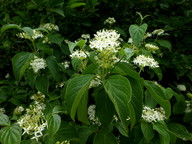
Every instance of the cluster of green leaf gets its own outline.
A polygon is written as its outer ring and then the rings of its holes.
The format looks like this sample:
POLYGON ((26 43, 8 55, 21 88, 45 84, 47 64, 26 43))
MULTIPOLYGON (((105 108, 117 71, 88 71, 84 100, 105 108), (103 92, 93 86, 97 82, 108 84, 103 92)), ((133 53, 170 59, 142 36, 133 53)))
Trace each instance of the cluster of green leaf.
POLYGON ((0 70, 2 71, 0 85, 0 108, 5 108, 5 113, 0 113, 0 140, 2 144, 29 144, 33 143, 52 144, 69 140, 71 144, 87 144, 91 143, 98 144, 109 144, 141 143, 139 144, 157 143, 168 144, 191 143, 192 139, 191 129, 192 111, 185 114, 186 105, 185 100, 191 100, 191 83, 192 79, 191 72, 191 52, 190 48, 191 44, 190 34, 191 26, 191 16, 192 12, 189 8, 190 1, 182 1, 164 0, 160 3, 154 0, 127 1, 93 0, 33 0, 25 2, 19 0, 15 1, 10 1, 0 6, 2 13, 0 14, 1 22, 0 52, 1 61, 0 70), (95 53, 90 56, 85 68, 79 72, 82 62, 83 61, 71 59, 70 56, 74 49, 91 50, 84 39, 77 42, 70 42, 77 39, 83 34, 93 34, 104 27, 103 21, 109 17, 115 17, 116 21, 113 28, 117 30, 121 35, 122 40, 121 45, 123 49, 118 54, 130 62, 129 63, 119 62, 114 68, 102 73, 101 85, 93 88, 89 87, 91 82, 98 74, 99 69, 94 60, 95 53), (22 135, 23 131, 17 122, 22 115, 14 115, 14 109, 20 105, 26 109, 33 101, 29 98, 39 91, 44 94, 46 107, 44 111, 48 126, 43 132, 43 137, 40 138, 38 142, 30 139, 30 136, 26 134, 22 135), (141 117, 144 104, 152 108, 161 107, 165 110, 167 120, 149 123, 144 121, 141 117), (133 57, 140 54, 145 54, 154 57, 160 63, 160 68, 151 69, 145 68, 140 70, 131 64, 133 57), (35 40, 31 39, 20 39, 15 35, 22 31, 32 37, 34 29, 38 29, 49 39, 50 43, 43 43, 43 38, 35 40), (30 64, 35 55, 45 59, 47 67, 36 74, 30 67, 30 64), (88 116, 88 107, 93 104, 96 105, 95 113, 101 123, 99 126, 91 123, 88 116), (143 38, 147 31, 151 32, 155 29, 163 28, 168 35, 160 37, 143 38), (60 30, 59 32, 49 32, 39 25, 47 22, 57 24, 60 30), (159 46, 161 49, 154 54, 145 50, 144 44, 148 42, 159 46), (180 92, 175 86, 180 83, 184 83, 187 87, 187 92, 180 92), (62 63, 67 60, 71 62, 69 68, 65 68, 62 63), (130 35, 133 41, 132 45, 126 42, 130 35), (143 18, 141 14, 135 15, 138 11, 149 16, 143 18), (163 86, 156 85, 152 80, 159 81, 163 86), (118 117, 118 121, 114 121, 114 115, 118 117), (59 87, 60 84, 64 84, 64 87, 59 87), (9 77, 4 78, 9 72, 9 77), (71 41, 66 43, 66 39, 71 41), (175 8, 181 8, 176 11, 175 8), (188 91, 188 97, 185 96, 188 91), (139 24, 131 24, 135 22, 139 24))

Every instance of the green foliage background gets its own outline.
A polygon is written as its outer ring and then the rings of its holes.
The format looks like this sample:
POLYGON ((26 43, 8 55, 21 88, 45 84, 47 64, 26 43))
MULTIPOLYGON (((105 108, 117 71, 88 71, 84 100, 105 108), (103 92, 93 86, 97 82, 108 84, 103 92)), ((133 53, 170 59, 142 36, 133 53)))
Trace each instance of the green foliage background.
MULTIPOLYGON (((21 135, 19 125, 10 124, 10 120, 14 122, 17 118, 12 117, 14 108, 21 105, 26 108, 30 103, 30 96, 34 94, 37 90, 42 92, 48 96, 47 109, 47 116, 48 122, 51 126, 48 131, 50 137, 47 141, 45 137, 44 143, 53 144, 57 141, 61 141, 69 139, 74 143, 114 144, 117 143, 116 134, 120 132, 119 136, 122 144, 127 143, 170 143, 183 143, 189 143, 192 141, 183 141, 174 137, 192 139, 191 133, 192 129, 191 125, 192 115, 188 115, 182 114, 185 108, 184 99, 190 99, 184 92, 180 92, 176 87, 179 84, 184 84, 187 88, 187 92, 192 93, 192 38, 191 34, 192 30, 192 0, 126 0, 8 0, 10 1, 0 0, 0 28, 7 24, 16 24, 11 28, 2 30, 0 37, 0 107, 6 108, 6 115, 1 114, 2 121, 0 129, 4 129, 1 136, 6 132, 10 134, 11 143, 30 143, 26 137, 22 140, 14 138, 21 135), (114 28, 120 33, 122 38, 126 43, 131 34, 128 27, 133 24, 140 24, 140 19, 136 12, 140 12, 143 16, 150 15, 143 20, 148 24, 148 31, 161 28, 168 34, 164 36, 165 41, 162 40, 158 42, 162 48, 162 57, 158 59, 161 69, 160 73, 146 69, 145 73, 141 73, 141 77, 145 79, 145 82, 135 72, 126 73, 124 69, 130 69, 123 64, 119 64, 115 74, 103 80, 103 87, 88 92, 88 86, 93 78, 93 71, 88 68, 84 71, 83 76, 79 76, 74 69, 68 71, 63 70, 58 63, 61 63, 64 59, 69 59, 70 49, 67 44, 62 41, 66 40, 75 41, 84 33, 88 33, 92 36, 97 31, 105 27, 103 22, 109 17, 114 17, 116 21, 114 28), (33 55, 27 42, 17 38, 16 34, 19 32, 17 25, 21 28, 25 27, 36 28, 41 24, 46 22, 58 24, 60 30, 58 34, 48 35, 52 43, 51 47, 44 49, 41 55, 46 57, 46 61, 50 72, 45 71, 46 76, 34 76, 31 69, 27 71, 27 67, 33 55), (166 124, 163 123, 154 125, 143 122, 139 125, 137 124, 141 114, 141 110, 136 110, 137 106, 142 107, 143 92, 146 95, 152 95, 149 104, 155 105, 155 100, 166 109, 166 113, 171 120, 166 124), (95 101, 97 105, 101 107, 96 110, 99 118, 105 126, 100 129, 96 127, 87 125, 88 123, 87 116, 82 114, 87 107, 79 107, 80 102, 86 105, 87 98, 91 102, 95 101), (136 118, 130 122, 131 131, 127 132, 125 125, 124 116, 128 114, 136 118), (114 125, 106 125, 110 123, 115 110, 123 121, 114 125), (115 81, 121 81, 120 88, 125 86, 123 95, 116 95, 110 91, 118 91, 115 81), (67 86, 63 89, 55 90, 53 84, 62 82, 60 81, 67 81, 67 86), (165 88, 159 88, 147 80, 157 80, 165 88), (111 109, 111 113, 104 112, 104 103, 107 109, 111 109), (23 64, 27 66, 21 71, 16 71, 18 67, 23 68, 23 64), (115 96, 122 97, 123 102, 116 100, 115 96), (130 109, 135 109, 137 115, 132 114, 130 109), (5 77, 8 72, 11 78, 6 79, 5 77), (137 94, 141 94, 139 100, 135 98, 137 94), (68 115, 66 115, 63 109, 68 110, 68 115), (78 121, 74 121, 77 112, 78 121), (131 88, 131 86, 135 87, 138 91, 131 88), (164 96, 161 100, 159 94, 164 96), (22 57, 19 62, 17 57, 21 58, 20 54, 22 57), (86 97, 91 93, 92 97, 86 97), (63 99, 67 99, 63 105, 63 99), (66 104, 66 108, 60 107, 66 104), (81 122, 87 124, 81 126, 81 122), (99 101, 102 97, 104 101, 99 101), (157 134, 161 135, 156 138, 157 134), (42 82, 45 84, 43 87, 42 82), (65 71, 65 74, 61 73, 65 71)), ((6 139, 0 138, 3 144, 7 143, 6 139)), ((37 48, 40 49, 43 45, 37 43, 37 48)))

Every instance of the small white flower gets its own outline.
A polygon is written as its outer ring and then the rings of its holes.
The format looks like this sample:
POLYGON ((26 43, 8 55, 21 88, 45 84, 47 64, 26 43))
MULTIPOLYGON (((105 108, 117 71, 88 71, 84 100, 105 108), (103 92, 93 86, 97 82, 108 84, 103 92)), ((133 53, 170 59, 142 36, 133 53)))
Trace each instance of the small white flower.
POLYGON ((101 85, 101 78, 102 77, 98 76, 92 80, 90 84, 89 88, 95 87, 99 87, 97 86, 101 85))
POLYGON ((157 29, 153 31, 152 34, 155 35, 156 34, 157 35, 161 35, 165 32, 164 31, 163 29, 157 29))
POLYGON ((128 41, 128 43, 132 44, 133 42, 132 38, 129 38, 128 41))
POLYGON ((6 80, 7 79, 11 76, 10 75, 8 72, 5 76, 6 80))
POLYGON ((184 112, 187 113, 191 113, 192 111, 192 107, 191 102, 186 100, 185 103, 186 103, 186 107, 184 112))
POLYGON ((72 58, 86 59, 87 57, 88 52, 87 55, 84 51, 80 50, 77 50, 73 52, 70 56, 72 58))
POLYGON ((36 73, 41 69, 45 69, 46 65, 46 61, 42 58, 38 58, 36 55, 32 61, 31 61, 30 65, 35 73, 36 73))
POLYGON ((59 31, 59 27, 56 25, 51 23, 47 23, 40 26, 48 30, 49 31, 53 31, 54 30, 59 31))
POLYGON ((15 108, 14 113, 14 114, 18 115, 22 113, 24 110, 25 109, 21 106, 19 106, 15 108))
POLYGON ((177 84, 177 88, 181 91, 186 91, 186 86, 182 84, 178 85, 177 84))
POLYGON ((95 110, 96 106, 94 105, 90 105, 88 108, 88 119, 92 122, 93 126, 95 124, 99 126, 101 126, 101 122, 99 120, 95 115, 95 110))
POLYGON ((104 24, 110 24, 111 25, 115 23, 117 21, 113 18, 115 17, 108 17, 104 22, 104 24))
POLYGON ((159 49, 159 47, 155 45, 147 43, 146 45, 145 43, 145 48, 150 51, 155 51, 159 49))
POLYGON ((133 61, 133 63, 141 67, 143 67, 147 66, 152 68, 156 68, 159 67, 158 62, 156 61, 151 57, 143 55, 140 55, 136 57, 133 61))
POLYGON ((90 39, 90 35, 88 34, 82 34, 81 37, 86 40, 89 39, 90 39))
POLYGON ((69 68, 70 62, 68 61, 66 61, 60 64, 64 65, 65 69, 69 68))

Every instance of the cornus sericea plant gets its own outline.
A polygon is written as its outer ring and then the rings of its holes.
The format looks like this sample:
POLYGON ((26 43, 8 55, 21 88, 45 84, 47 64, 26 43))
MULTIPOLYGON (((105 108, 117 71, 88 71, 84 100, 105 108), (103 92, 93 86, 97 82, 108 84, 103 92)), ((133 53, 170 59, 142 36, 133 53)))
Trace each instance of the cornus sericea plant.
MULTIPOLYGON (((98 144, 106 144, 131 143, 129 144, 142 143, 177 144, 183 140, 192 141, 192 135, 185 126, 176 120, 178 116, 183 118, 186 123, 191 124, 190 117, 191 113, 190 90, 180 91, 176 89, 179 93, 175 92, 172 88, 166 88, 161 84, 162 74, 161 67, 162 59, 161 55, 164 48, 170 50, 170 43, 163 39, 164 30, 159 29, 150 33, 147 32, 148 25, 143 23, 144 17, 138 12, 141 20, 140 25, 136 24, 130 25, 129 29, 122 33, 122 29, 119 28, 113 29, 111 24, 109 29, 102 29, 97 31, 93 34, 88 35, 82 34, 80 39, 73 42, 68 40, 62 36, 62 32, 58 31, 59 27, 50 23, 46 23, 37 28, 22 27, 17 25, 4 25, 0 32, 4 32, 12 27, 17 28, 25 39, 21 39, 28 49, 18 53, 12 58, 13 73, 15 77, 14 83, 18 91, 19 97, 10 99, 14 111, 11 112, 6 110, 7 107, 0 109, 0 140, 2 144, 22 144, 26 143, 43 144, 85 144, 89 143, 98 144), (129 41, 127 42, 128 37, 124 37, 126 32, 130 35, 129 41), (182 93, 186 92, 189 96, 186 98, 182 93), (158 39, 160 35, 162 39, 158 39)), ((14 79, 11 75, 8 79, 14 79)))

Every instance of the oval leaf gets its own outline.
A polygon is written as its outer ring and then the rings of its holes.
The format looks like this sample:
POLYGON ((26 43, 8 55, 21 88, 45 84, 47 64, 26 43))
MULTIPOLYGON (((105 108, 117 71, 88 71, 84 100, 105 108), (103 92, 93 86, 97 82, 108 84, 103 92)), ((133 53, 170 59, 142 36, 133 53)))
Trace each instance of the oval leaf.
POLYGON ((129 28, 129 32, 133 41, 134 45, 138 47, 140 46, 143 39, 145 33, 147 29, 147 24, 142 24, 141 26, 135 25, 131 25, 129 28))
POLYGON ((132 89, 129 80, 123 76, 119 75, 115 75, 111 76, 107 79, 103 81, 104 86, 105 90, 107 93, 112 102, 113 103, 118 115, 123 123, 124 122, 125 122, 129 115, 129 107, 128 105, 131 100, 132 94, 132 89))
POLYGON ((34 54, 33 53, 25 52, 21 52, 17 54, 12 58, 12 60, 13 72, 15 76, 15 77, 19 82, 20 80, 27 68, 28 68, 31 61, 34 57, 34 54))
POLYGON ((1 29, 1 33, 2 33, 7 30, 10 29, 14 28, 18 29, 22 29, 21 28, 19 25, 13 24, 5 24, 7 25, 3 25, 1 29))
POLYGON ((92 75, 80 75, 82 76, 77 76, 71 79, 67 82, 65 95, 65 104, 67 109, 70 114, 70 115, 73 120, 75 119, 75 115, 78 107, 83 97, 87 95, 84 93, 88 92, 89 87, 90 83, 94 76, 92 75))
POLYGON ((4 125, 9 125, 9 120, 8 116, 2 113, 0 113, 0 125, 6 126, 4 125))
POLYGON ((166 118, 170 118, 169 117, 171 114, 171 105, 169 101, 167 100, 165 100, 165 96, 162 90, 152 82, 150 81, 145 81, 144 84, 145 82, 145 86, 148 90, 150 94, 155 100, 155 101, 161 105, 164 109, 166 113, 166 118))
POLYGON ((189 133, 187 129, 182 125, 175 123, 171 123, 167 124, 168 131, 173 134, 177 137, 183 139, 184 138, 188 140, 192 140, 192 133, 189 133))
POLYGON ((57 114, 50 114, 52 115, 48 116, 48 121, 47 119, 48 125, 48 130, 51 135, 52 135, 56 134, 59 129, 59 128, 61 124, 61 117, 57 114))
POLYGON ((0 140, 2 143, 3 144, 20 144, 21 138, 22 129, 18 126, 20 125, 15 124, 11 126, 7 126, 1 129, 0 132, 0 140))

